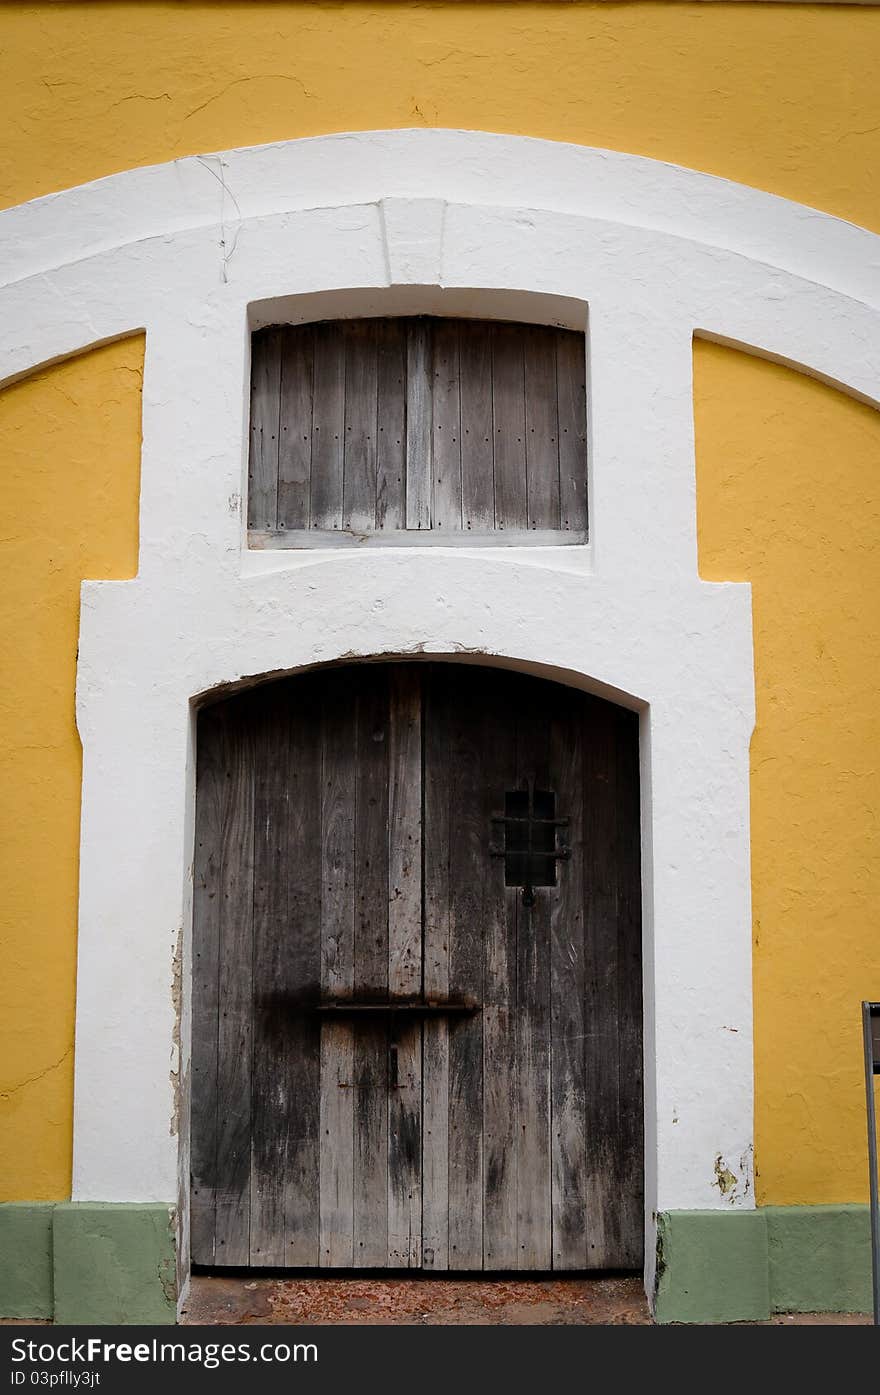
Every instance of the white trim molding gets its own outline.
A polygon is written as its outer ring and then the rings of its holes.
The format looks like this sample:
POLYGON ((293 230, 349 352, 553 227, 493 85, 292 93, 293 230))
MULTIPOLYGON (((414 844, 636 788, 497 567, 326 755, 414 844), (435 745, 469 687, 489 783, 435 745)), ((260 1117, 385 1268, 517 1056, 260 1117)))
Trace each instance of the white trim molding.
POLYGON ((187 1172, 188 971, 192 865, 194 705, 208 691, 345 658, 422 654, 521 667, 614 697, 641 712, 646 1087, 646 1284, 653 1285, 654 1217, 659 1210, 752 1207, 752 1010, 749 846, 749 754, 754 688, 749 586, 704 583, 697 575, 691 345, 698 332, 798 366, 874 404, 880 395, 880 238, 815 211, 721 180, 637 157, 515 137, 434 129, 340 135, 226 152, 128 172, 0 213, 0 380, 97 344, 146 328, 139 575, 134 581, 83 583, 77 702, 83 761, 74 1149, 75 1200, 174 1201, 187 1172), (588 329, 591 544, 581 547, 248 551, 244 521, 250 328, 270 320, 412 310, 545 320, 588 329), (184 965, 181 1001, 174 994, 179 953, 184 965))

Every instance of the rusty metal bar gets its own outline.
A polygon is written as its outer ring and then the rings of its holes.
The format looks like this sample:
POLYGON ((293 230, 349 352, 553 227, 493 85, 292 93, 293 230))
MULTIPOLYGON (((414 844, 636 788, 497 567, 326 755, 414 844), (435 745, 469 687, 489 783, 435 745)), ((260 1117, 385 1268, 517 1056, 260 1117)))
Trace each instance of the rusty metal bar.
POLYGON ((333 1003, 315 1005, 312 1011, 325 1015, 381 1015, 438 1016, 458 1014, 474 1014, 480 1010, 480 1005, 467 1003, 403 1003, 395 1002, 373 1003, 353 1003, 337 1002, 333 1003))

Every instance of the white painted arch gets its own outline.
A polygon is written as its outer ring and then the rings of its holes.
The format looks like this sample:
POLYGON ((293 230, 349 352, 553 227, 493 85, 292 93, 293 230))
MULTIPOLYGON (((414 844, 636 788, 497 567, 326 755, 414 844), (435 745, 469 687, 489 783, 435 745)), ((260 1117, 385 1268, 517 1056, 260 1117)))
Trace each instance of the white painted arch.
POLYGON ((0 383, 97 343, 147 329, 139 575, 133 582, 84 582, 76 711, 84 749, 73 1195, 78 1199, 175 1201, 188 1165, 185 1126, 189 1002, 183 992, 179 1060, 173 984, 177 949, 187 978, 191 893, 194 700, 219 686, 348 657, 421 653, 511 663, 609 694, 641 710, 646 1014, 646 1281, 651 1284, 656 1211, 752 1205, 752 1091, 748 745, 754 717, 749 587, 703 583, 697 575, 692 413, 692 335, 702 332, 802 367, 875 404, 880 396, 880 238, 817 212, 731 183, 640 158, 515 137, 424 129, 334 136, 199 157, 125 173, 0 213, 0 383), (588 326, 591 428, 591 544, 586 548, 248 553, 243 519, 249 328, 270 318, 365 312, 504 314, 588 326), (715 1185, 717 1157, 738 1180, 724 1197, 715 1185))

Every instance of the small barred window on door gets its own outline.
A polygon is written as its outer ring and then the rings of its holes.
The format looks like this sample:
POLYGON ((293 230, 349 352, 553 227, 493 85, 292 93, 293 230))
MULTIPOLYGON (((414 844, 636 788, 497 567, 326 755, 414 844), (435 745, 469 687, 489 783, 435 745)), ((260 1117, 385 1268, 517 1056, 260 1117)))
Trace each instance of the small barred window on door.
POLYGON ((253 334, 248 514, 251 547, 311 547, 333 545, 553 545, 587 541, 587 436, 585 335, 570 330, 529 324, 420 317, 342 320, 262 329, 253 334))

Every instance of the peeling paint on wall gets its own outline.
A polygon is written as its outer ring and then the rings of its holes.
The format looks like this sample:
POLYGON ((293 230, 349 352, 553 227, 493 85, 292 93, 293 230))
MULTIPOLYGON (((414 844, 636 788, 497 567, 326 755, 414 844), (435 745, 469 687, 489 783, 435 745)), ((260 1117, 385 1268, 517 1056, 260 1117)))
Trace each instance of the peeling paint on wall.
POLYGON ((726 1199, 734 1200, 732 1194, 738 1186, 738 1179, 723 1163, 721 1154, 718 1154, 715 1159, 714 1168, 715 1182, 722 1196, 726 1199))
POLYGON ((734 1163, 729 1163, 720 1152, 716 1155, 713 1168, 715 1185, 723 1199, 731 1205, 741 1205, 747 1202, 752 1190, 752 1149, 751 1144, 734 1163))

